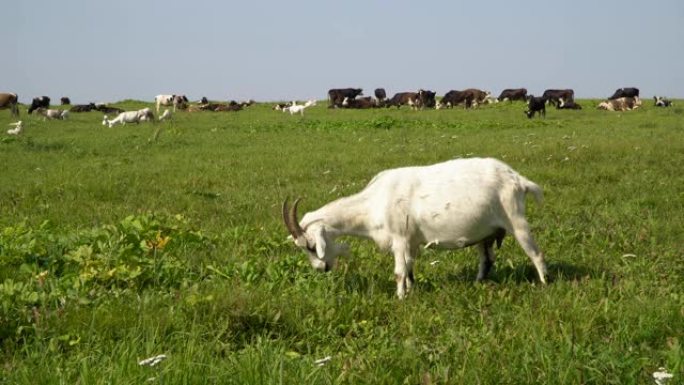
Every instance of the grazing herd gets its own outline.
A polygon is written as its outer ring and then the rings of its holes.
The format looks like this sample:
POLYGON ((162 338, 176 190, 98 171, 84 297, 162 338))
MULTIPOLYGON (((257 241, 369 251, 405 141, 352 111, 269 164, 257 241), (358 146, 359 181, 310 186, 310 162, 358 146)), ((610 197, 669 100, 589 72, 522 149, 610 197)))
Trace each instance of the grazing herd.
MULTIPOLYGON (((540 97, 529 94, 526 88, 505 89, 495 99, 490 92, 474 88, 470 88, 463 90, 451 90, 447 92, 438 100, 434 91, 420 89, 414 92, 397 92, 389 99, 384 88, 377 88, 374 92, 375 98, 365 97, 361 88, 341 88, 328 90, 329 108, 340 108, 359 109, 396 107, 398 109, 405 105, 414 110, 420 110, 428 108, 447 109, 462 106, 466 109, 476 108, 480 105, 508 101, 525 101, 527 105, 525 113, 530 119, 536 115, 542 117, 546 117, 546 106, 550 105, 560 110, 581 110, 582 106, 575 101, 574 89, 546 89, 540 97)), ((637 108, 641 105, 638 88, 628 87, 618 89, 610 98, 598 104, 597 108, 612 111, 625 111, 637 108)), ((662 97, 654 96, 654 106, 667 107, 672 105, 671 101, 662 97)), ((289 105, 275 105, 273 109, 280 110, 285 108, 289 105)))
MULTIPOLYGON (((328 108, 343 109, 399 108, 406 106, 414 110, 433 109, 451 109, 461 105, 466 109, 472 109, 484 104, 504 102, 525 101, 527 106, 525 113, 528 118, 546 116, 546 106, 550 105, 560 110, 566 109, 581 110, 582 106, 574 100, 574 89, 546 89, 540 97, 529 94, 526 88, 514 88, 504 89, 495 99, 490 92, 474 88, 447 91, 441 98, 437 98, 436 92, 422 89, 406 92, 397 92, 389 99, 385 88, 375 88, 373 97, 363 95, 363 88, 335 88, 328 91, 328 108)), ((154 121, 155 117, 150 108, 133 111, 128 111, 101 103, 76 104, 72 105, 69 97, 62 96, 59 103, 63 106, 72 106, 68 109, 51 109, 49 96, 39 96, 32 99, 27 112, 42 116, 44 120, 66 120, 70 113, 97 111, 104 113, 103 125, 111 127, 118 124, 135 123, 146 121, 154 121), (109 119, 109 115, 115 115, 114 119, 109 119)), ((170 106, 175 113, 179 108, 188 112, 207 111, 219 112, 228 111, 236 112, 254 104, 253 100, 238 102, 232 100, 226 103, 214 103, 203 97, 197 104, 191 104, 185 95, 175 94, 161 94, 154 97, 154 102, 159 121, 169 120, 172 112, 167 109, 159 116, 161 106, 170 106)), ((642 104, 639 94, 639 89, 634 87, 618 88, 611 96, 597 105, 597 109, 612 111, 627 111, 639 108, 642 104)), ((315 99, 302 104, 295 102, 274 104, 273 109, 303 116, 306 109, 316 105, 315 99)), ((0 109, 9 109, 13 117, 20 117, 19 105, 17 93, 0 93, 0 109)), ((673 105, 672 101, 662 96, 653 96, 655 107, 669 107, 673 105)))

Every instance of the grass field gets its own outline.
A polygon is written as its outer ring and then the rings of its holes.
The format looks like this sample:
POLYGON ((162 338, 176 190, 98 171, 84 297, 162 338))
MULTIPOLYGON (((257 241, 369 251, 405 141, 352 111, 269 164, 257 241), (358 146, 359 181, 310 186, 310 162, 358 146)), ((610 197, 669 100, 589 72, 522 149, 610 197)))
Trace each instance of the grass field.
MULTIPOLYGON (((271 111, 269 104, 258 104, 238 113, 175 113, 174 121, 104 128, 101 113, 71 114, 70 121, 45 121, 22 112, 24 131, 18 138, 3 134, 12 120, 8 111, 0 111, 0 182, 0 384, 650 384, 652 372, 663 366, 682 384, 684 373, 684 111, 680 106, 657 110, 648 100, 642 109, 617 114, 593 109, 597 101, 582 100, 584 111, 548 111, 546 119, 527 120, 522 103, 503 103, 474 110, 329 110, 321 102, 302 117, 271 111), (377 251, 370 241, 351 239, 351 256, 341 259, 337 271, 317 274, 287 238, 279 212, 284 197, 303 197, 301 213, 361 189, 377 172, 392 167, 427 164, 470 155, 499 157, 545 190, 544 206, 529 202, 527 216, 539 244, 546 255, 552 282, 544 287, 537 282, 531 262, 511 237, 503 243, 491 281, 474 284, 478 263, 476 250, 424 251, 416 265, 417 286, 403 302, 396 299, 392 257, 377 251), (154 367, 139 366, 139 360, 163 353, 169 358, 154 367), (330 361, 319 367, 314 361, 329 356, 330 361)), ((116 106, 133 110, 150 104, 125 100, 116 106)))

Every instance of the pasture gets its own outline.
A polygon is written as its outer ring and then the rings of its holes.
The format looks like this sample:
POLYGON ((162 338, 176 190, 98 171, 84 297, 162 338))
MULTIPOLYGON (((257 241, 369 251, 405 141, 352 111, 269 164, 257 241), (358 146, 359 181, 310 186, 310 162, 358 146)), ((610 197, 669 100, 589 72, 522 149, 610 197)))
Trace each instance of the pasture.
MULTIPOLYGON (((302 117, 272 111, 270 104, 257 104, 239 112, 176 112, 172 121, 106 128, 100 112, 73 113, 67 121, 44 121, 21 110, 24 132, 16 137, 4 134, 12 119, 8 110, 0 111, 0 182, 0 384, 542 384, 647 384, 658 367, 665 367, 680 384, 684 376, 684 177, 684 108, 657 109, 646 99, 641 109, 618 113, 595 110, 596 100, 580 100, 583 111, 547 110, 546 119, 526 119, 524 103, 501 103, 472 110, 329 110, 322 100, 302 117), (303 197, 301 213, 360 190, 380 170, 471 156, 491 156, 503 160, 544 189, 545 201, 542 207, 528 198, 527 217, 549 266, 551 284, 539 285, 531 262, 511 237, 505 239, 489 282, 475 284, 478 260, 476 250, 442 251, 424 250, 416 262, 416 286, 404 301, 396 300, 392 256, 378 251, 370 241, 350 238, 351 256, 341 258, 337 271, 317 274, 287 236, 280 212, 284 197, 303 197), (168 358, 152 368, 138 365, 140 359, 165 354, 168 358), (321 366, 314 362, 326 356, 331 359, 321 366)), ((153 104, 123 100, 115 106, 133 110, 153 104)))

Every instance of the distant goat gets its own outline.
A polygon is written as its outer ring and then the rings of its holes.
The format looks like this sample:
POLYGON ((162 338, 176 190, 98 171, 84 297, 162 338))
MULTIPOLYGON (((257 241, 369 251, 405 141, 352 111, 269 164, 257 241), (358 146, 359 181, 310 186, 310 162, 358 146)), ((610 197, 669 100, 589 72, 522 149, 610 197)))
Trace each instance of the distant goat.
POLYGON ((162 121, 171 119, 171 112, 167 109, 165 109, 165 110, 161 116, 159 117, 159 121, 162 121))
POLYGON ((124 125, 128 123, 135 123, 137 124, 142 121, 154 121, 154 116, 149 108, 144 108, 137 111, 126 111, 119 114, 117 116, 115 119, 109 120, 108 116, 104 115, 102 124, 106 125, 110 128, 117 124, 124 125))
POLYGON ((484 280, 493 266, 495 258, 493 244, 500 246, 506 234, 512 234, 532 261, 542 283, 546 283, 547 270, 543 255, 534 240, 525 216, 525 196, 531 192, 539 202, 542 198, 542 189, 501 161, 490 158, 455 159, 453 160, 428 166, 408 167, 386 170, 376 175, 360 193, 338 199, 304 215, 300 221, 296 220, 298 199, 290 210, 286 199, 282 209, 283 220, 295 244, 305 252, 313 268, 319 271, 330 271, 336 264, 337 255, 347 254, 347 246, 336 242, 336 238, 347 235, 371 239, 382 249, 391 251, 394 255, 394 270, 397 286, 397 297, 403 298, 414 282, 413 267, 420 246, 450 249, 478 246, 480 265, 477 280, 484 280))
POLYGON ((7 134, 12 135, 19 135, 22 131, 23 128, 22 121, 16 121, 18 122, 8 124, 11 126, 14 126, 14 128, 10 129, 7 130, 7 134))
POLYGON ((36 109, 35 108, 34 112, 44 117, 44 119, 54 119, 67 120, 69 112, 67 110, 53 109, 47 109, 43 107, 40 107, 36 109))
POLYGON ((289 112, 291 116, 297 113, 298 113, 303 116, 304 114, 304 110, 309 107, 317 105, 315 100, 309 100, 303 105, 298 105, 293 101, 292 105, 288 107, 283 108, 282 112, 289 112))

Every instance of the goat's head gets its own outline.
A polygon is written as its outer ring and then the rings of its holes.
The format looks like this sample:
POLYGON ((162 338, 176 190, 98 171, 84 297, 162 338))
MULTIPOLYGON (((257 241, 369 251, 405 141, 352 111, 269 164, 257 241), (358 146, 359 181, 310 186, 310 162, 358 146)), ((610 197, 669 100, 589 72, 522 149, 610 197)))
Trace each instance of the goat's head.
POLYGON ((330 235, 322 221, 314 221, 308 224, 306 228, 302 228, 299 223, 297 217, 297 207, 301 199, 296 200, 291 208, 288 207, 287 199, 283 202, 282 213, 284 222, 286 227, 291 234, 291 238, 298 247, 305 251, 310 263, 315 270, 325 272, 332 270, 337 265, 337 256, 342 255, 347 253, 347 245, 335 242, 334 238, 330 235))

